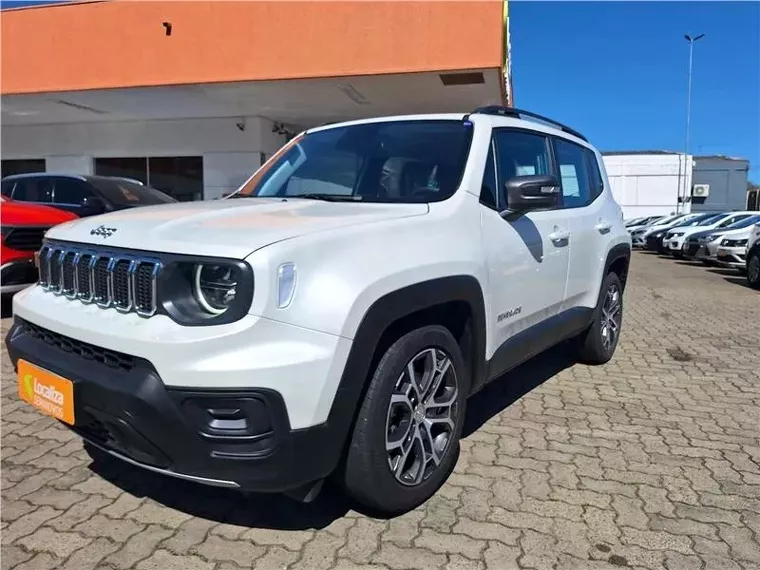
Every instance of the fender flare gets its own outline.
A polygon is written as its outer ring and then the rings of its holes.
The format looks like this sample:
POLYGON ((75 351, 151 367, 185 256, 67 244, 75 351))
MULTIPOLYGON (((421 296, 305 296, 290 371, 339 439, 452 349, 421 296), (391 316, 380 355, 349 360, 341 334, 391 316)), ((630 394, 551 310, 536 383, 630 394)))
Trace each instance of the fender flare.
POLYGON ((627 278, 628 269, 630 264, 631 252, 631 245, 627 243, 621 243, 623 244, 618 244, 612 247, 608 253, 605 262, 604 271, 602 275, 602 281, 606 276, 614 263, 622 259, 624 259, 626 263, 626 273, 621 280, 623 289, 625 289, 627 278))
POLYGON ((336 454, 328 463, 336 465, 344 451, 359 408, 371 380, 371 367, 377 346, 384 332, 398 319, 445 302, 458 301, 468 303, 471 313, 472 354, 464 355, 471 369, 471 391, 482 382, 485 372, 486 325, 484 296, 479 281, 473 276, 461 275, 434 279, 410 285, 386 294, 375 301, 365 313, 357 330, 325 426, 336 443, 329 451, 336 454))

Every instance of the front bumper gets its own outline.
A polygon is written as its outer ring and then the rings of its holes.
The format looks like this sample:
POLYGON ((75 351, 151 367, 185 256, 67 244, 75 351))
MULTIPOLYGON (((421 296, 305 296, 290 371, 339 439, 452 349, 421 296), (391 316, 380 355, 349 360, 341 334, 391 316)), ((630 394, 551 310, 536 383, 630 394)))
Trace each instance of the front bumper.
POLYGON ((8 262, 0 266, 0 294, 4 295, 15 293, 37 282, 38 274, 33 258, 30 259, 20 259, 8 262))
POLYGON ((685 240, 681 237, 674 237, 666 242, 667 250, 671 253, 682 254, 685 249, 685 240))
POLYGON ((729 267, 739 269, 744 269, 746 266, 746 245, 734 247, 720 246, 717 250, 716 259, 719 264, 725 267, 729 267))
POLYGON ((352 342, 348 339, 249 315, 232 324, 204 327, 184 327, 161 315, 147 319, 73 301, 31 286, 14 297, 15 322, 5 341, 14 367, 20 358, 73 382, 76 423, 72 428, 88 441, 142 467, 209 484, 241 488, 254 491, 286 491, 327 476, 337 464, 345 438, 344 427, 326 421, 334 407, 343 405, 335 399, 352 342), (245 431, 215 430, 209 422, 226 418, 213 415, 209 410, 221 410, 228 420, 247 419, 245 431))
POLYGON ((17 318, 6 339, 8 351, 14 366, 22 359, 73 382, 75 424, 69 427, 86 441, 132 464, 157 472, 209 485, 265 492, 286 491, 325 477, 335 468, 341 442, 331 441, 326 424, 300 430, 291 430, 284 399, 276 391, 262 388, 238 389, 183 389, 166 387, 151 363, 146 360, 81 342, 17 318))

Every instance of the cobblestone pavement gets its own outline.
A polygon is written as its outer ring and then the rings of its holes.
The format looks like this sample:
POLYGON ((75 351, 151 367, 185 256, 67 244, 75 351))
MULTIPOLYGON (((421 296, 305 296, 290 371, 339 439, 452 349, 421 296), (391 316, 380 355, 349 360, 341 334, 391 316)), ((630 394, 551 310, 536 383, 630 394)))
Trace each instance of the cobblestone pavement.
POLYGON ((614 361, 603 367, 572 366, 560 347, 522 367, 471 400, 460 460, 448 483, 422 508, 393 520, 377 520, 353 511, 337 493, 327 493, 309 507, 273 496, 243 498, 238 495, 164 478, 115 462, 91 465, 77 437, 17 400, 13 374, 3 352, 2 407, 2 569, 74 569, 200 570, 273 569, 498 569, 523 568, 592 569, 612 568, 737 569, 760 568, 760 294, 745 287, 738 275, 636 253, 627 295, 623 337, 614 361))

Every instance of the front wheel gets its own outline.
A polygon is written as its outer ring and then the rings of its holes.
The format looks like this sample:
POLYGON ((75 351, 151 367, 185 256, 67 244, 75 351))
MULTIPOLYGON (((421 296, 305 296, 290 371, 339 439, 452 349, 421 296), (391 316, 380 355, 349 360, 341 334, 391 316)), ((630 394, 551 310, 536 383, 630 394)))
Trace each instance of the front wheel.
POLYGON ((405 334, 390 346, 378 363, 359 413, 348 452, 344 474, 344 486, 350 496, 367 507, 384 513, 395 514, 408 511, 428 500, 449 476, 458 456, 458 445, 463 423, 469 379, 458 344, 448 330, 441 326, 427 326, 405 334))
POLYGON ((597 306, 594 310, 593 322, 589 328, 576 338, 578 361, 588 364, 604 364, 611 359, 618 343, 622 327, 623 309, 623 291, 621 282, 617 274, 610 272, 603 281, 597 306))
POLYGON ((749 286, 755 289, 760 289, 760 251, 756 248, 748 255, 747 262, 747 279, 749 286))

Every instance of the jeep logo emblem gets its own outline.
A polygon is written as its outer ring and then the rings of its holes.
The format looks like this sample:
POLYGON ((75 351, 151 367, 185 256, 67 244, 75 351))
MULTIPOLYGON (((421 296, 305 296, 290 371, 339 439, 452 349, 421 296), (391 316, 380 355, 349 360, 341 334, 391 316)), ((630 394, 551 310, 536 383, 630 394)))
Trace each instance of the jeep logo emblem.
POLYGON ((102 238, 107 238, 114 234, 118 230, 115 228, 109 228, 101 225, 96 228, 90 231, 90 235, 99 236, 104 237, 102 238))

